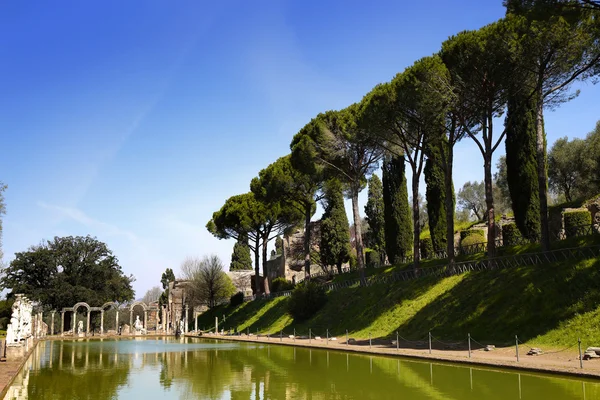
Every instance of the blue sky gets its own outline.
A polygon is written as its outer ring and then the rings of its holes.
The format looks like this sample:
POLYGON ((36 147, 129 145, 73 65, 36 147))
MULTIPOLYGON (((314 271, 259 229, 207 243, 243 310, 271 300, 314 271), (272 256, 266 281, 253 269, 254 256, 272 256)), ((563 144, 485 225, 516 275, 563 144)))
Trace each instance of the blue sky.
MULTIPOLYGON (((125 273, 135 275, 137 297, 159 282, 161 273, 169 266, 177 271, 184 257, 216 253, 228 264, 233 242, 214 239, 203 227, 227 197, 248 191, 250 179, 268 164, 289 151, 290 138, 318 112, 344 107, 358 100, 376 84, 388 80, 416 60, 436 52, 445 38, 464 29, 475 29, 503 16, 502 0, 410 1, 220 1, 106 1, 99 2, 77 1, 27 3, 13 0, 0 3, 0 180, 9 185, 4 230, 5 263, 16 253, 53 236, 90 234, 107 243, 120 260, 125 273)), ((584 84, 579 98, 546 115, 546 127, 550 144, 560 136, 585 136, 600 118, 600 86, 584 84)), ((466 141, 458 145, 455 186, 483 178, 482 159, 473 143, 466 141)))

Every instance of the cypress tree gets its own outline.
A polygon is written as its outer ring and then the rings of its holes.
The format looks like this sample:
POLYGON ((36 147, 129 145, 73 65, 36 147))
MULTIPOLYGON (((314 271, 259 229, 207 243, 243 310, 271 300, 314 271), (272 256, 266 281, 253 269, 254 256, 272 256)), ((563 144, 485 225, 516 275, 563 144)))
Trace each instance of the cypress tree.
POLYGON ((536 100, 528 95, 529 93, 515 92, 508 98, 506 125, 506 171, 509 191, 516 224, 523 236, 532 241, 538 241, 541 233, 540 222, 540 210, 537 163, 536 108, 536 100))
POLYGON ((445 176, 443 167, 441 164, 441 149, 439 145, 434 143, 426 145, 425 154, 427 155, 427 159, 424 170, 424 177, 426 185, 426 193, 427 209, 431 238, 434 251, 437 252, 446 250, 447 238, 446 208, 445 203, 446 196, 445 185, 445 176))
POLYGON ((277 236, 275 240, 275 253, 276 255, 280 255, 283 254, 283 239, 280 237, 282 236, 277 236))
POLYGON ((365 208, 366 219, 369 225, 369 239, 370 247, 381 255, 382 262, 385 258, 385 235, 384 231, 385 219, 384 213, 383 190, 382 183, 380 179, 377 175, 373 174, 369 180, 368 185, 368 199, 365 208))
POLYGON ((407 184, 405 173, 405 160, 403 156, 386 156, 383 161, 382 174, 384 207, 385 225, 384 225, 386 253, 390 262, 395 263, 411 255, 413 244, 412 220, 410 214, 407 184))
POLYGON ((350 244, 350 235, 349 224, 344 205, 344 200, 341 183, 335 179, 331 179, 324 184, 324 195, 325 209, 322 218, 320 231, 321 235, 320 248, 320 254, 321 262, 327 266, 336 266, 340 274, 342 265, 349 260, 351 251, 350 244))
POLYGON ((248 244, 248 240, 247 236, 241 236, 240 239, 234 245, 232 256, 231 258, 230 271, 243 270, 252 270, 252 261, 250 251, 248 244))

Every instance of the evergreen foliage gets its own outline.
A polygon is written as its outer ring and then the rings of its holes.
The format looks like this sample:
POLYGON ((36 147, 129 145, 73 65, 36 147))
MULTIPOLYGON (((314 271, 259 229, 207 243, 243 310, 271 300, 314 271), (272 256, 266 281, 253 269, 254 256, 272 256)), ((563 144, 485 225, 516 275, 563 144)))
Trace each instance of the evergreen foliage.
POLYGON ((280 255, 283 254, 283 240, 281 236, 277 236, 275 240, 275 253, 276 255, 280 255))
POLYGON ((313 281, 309 281, 304 284, 298 286, 293 290, 288 303, 288 311, 295 321, 303 321, 308 319, 311 317, 324 306, 327 301, 327 295, 323 286, 313 281))
MULTIPOLYGON (((377 175, 373 174, 368 183, 368 199, 365 208, 366 219, 369 225, 368 238, 369 247, 376 252, 382 258, 376 262, 378 263, 385 258, 385 218, 384 211, 383 188, 381 180, 377 175)), ((371 262, 374 262, 373 258, 373 254, 370 254, 371 262)))
POLYGON ((404 157, 396 156, 385 156, 382 169, 384 210, 385 220, 385 246, 387 255, 390 263, 395 263, 408 257, 411 255, 413 236, 408 195, 407 183, 405 173, 405 162, 404 157))
POLYGON ((584 227, 591 226, 592 221, 590 212, 586 210, 578 211, 565 212, 563 215, 565 232, 567 237, 579 236, 579 231, 584 227))
POLYGON ((131 284, 134 280, 133 276, 124 275, 116 257, 105 244, 90 236, 84 237, 56 237, 52 240, 30 248, 27 251, 16 253, 8 268, 3 271, 0 286, 1 290, 10 290, 10 294, 21 293, 47 307, 58 309, 65 307, 71 307, 78 302, 101 305, 109 301, 125 302, 134 299, 134 293, 131 284))
POLYGON ((520 231, 515 223, 510 223, 502 225, 502 232, 503 246, 512 246, 519 245, 521 242, 522 235, 520 231))
POLYGON ((242 292, 237 292, 237 293, 231 296, 230 299, 230 306, 233 307, 243 304, 244 300, 244 293, 242 292))
POLYGON ((238 241, 234 244, 229 271, 245 270, 252 270, 252 260, 249 246, 248 245, 248 238, 246 235, 242 235, 238 241))
POLYGON ((420 244, 421 258, 426 259, 431 258, 434 254, 434 250, 432 238, 428 237, 429 238, 425 238, 421 239, 420 244))
POLYGON ((429 144, 426 148, 427 159, 424 170, 424 177, 426 185, 426 195, 428 220, 433 250, 437 252, 445 249, 447 242, 446 227, 446 211, 445 200, 446 198, 444 170, 441 164, 441 148, 437 145, 433 144, 429 144))
POLYGON ((335 179, 331 179, 324 184, 324 194, 325 210, 321 222, 321 231, 320 254, 321 262, 327 266, 336 266, 340 273, 342 264, 348 261, 350 256, 350 238, 349 225, 344 206, 344 201, 341 183, 335 179))
POLYGON ((532 241, 540 240, 540 211, 537 165, 536 101, 527 93, 519 92, 511 94, 508 100, 508 107, 506 123, 506 177, 516 224, 523 236, 532 241))

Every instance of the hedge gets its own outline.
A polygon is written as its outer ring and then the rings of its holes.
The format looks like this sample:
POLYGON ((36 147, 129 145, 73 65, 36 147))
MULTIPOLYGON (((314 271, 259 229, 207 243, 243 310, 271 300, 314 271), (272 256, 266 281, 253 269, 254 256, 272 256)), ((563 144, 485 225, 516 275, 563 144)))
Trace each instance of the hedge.
MULTIPOLYGON (((461 242, 462 244, 462 240, 470 236, 480 236, 485 238, 485 234, 484 230, 480 229, 467 229, 469 230, 464 230, 460 232, 460 236, 461 242)), ((486 239, 482 240, 485 241, 485 240, 486 239)))
POLYGON ((367 267, 376 267, 380 266, 381 262, 381 257, 379 252, 375 250, 369 249, 365 254, 365 259, 367 267))
POLYGON ((502 230, 503 246, 513 246, 518 245, 522 242, 523 238, 521 233, 515 223, 510 223, 502 225, 502 230))
POLYGON ((282 277, 278 277, 280 278, 275 278, 271 283, 271 292, 277 292, 286 291, 294 289, 294 285, 293 283, 288 281, 284 278, 282 277))
POLYGON ((575 211, 565 212, 563 215, 564 221, 564 225, 565 233, 567 237, 573 237, 579 235, 579 230, 583 227, 591 226, 592 223, 591 214, 588 210, 583 210, 581 211, 575 211))
POLYGON ((420 240, 420 246, 421 258, 423 259, 427 259, 432 257, 434 252, 433 245, 433 243, 431 237, 427 237, 429 238, 424 238, 420 240))

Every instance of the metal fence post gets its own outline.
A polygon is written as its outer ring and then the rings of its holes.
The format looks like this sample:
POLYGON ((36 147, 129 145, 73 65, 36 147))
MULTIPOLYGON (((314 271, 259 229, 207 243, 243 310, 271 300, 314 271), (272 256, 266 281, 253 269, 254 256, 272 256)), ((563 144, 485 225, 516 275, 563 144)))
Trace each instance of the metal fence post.
POLYGON ((579 337, 578 340, 579 355, 580 363, 580 368, 583 369, 583 361, 581 349, 581 340, 579 337))
POLYGON ((280 342, 282 342, 282 330, 280 330, 280 342))
POLYGON ((432 336, 430 331, 428 335, 429 341, 429 354, 433 353, 432 352, 432 336))
POLYGON ((329 336, 328 327, 326 330, 326 343, 328 346, 329 336))
POLYGON ((519 362, 519 354, 518 341, 518 337, 519 336, 515 335, 516 350, 516 354, 517 362, 519 362))
POLYGON ((471 358, 471 337, 469 332, 468 337, 468 357, 471 358))
POLYGON ((311 330, 309 327, 309 343, 311 343, 311 330))
POLYGON ((346 345, 348 346, 349 345, 348 338, 348 330, 346 330, 346 345))
POLYGON ((397 330, 396 335, 396 347, 399 352, 399 334, 397 330))
POLYGON ((369 333, 369 348, 373 347, 372 346, 371 333, 369 333))
POLYGON ((296 333, 295 329, 294 327, 293 336, 293 340, 295 343, 296 333))

